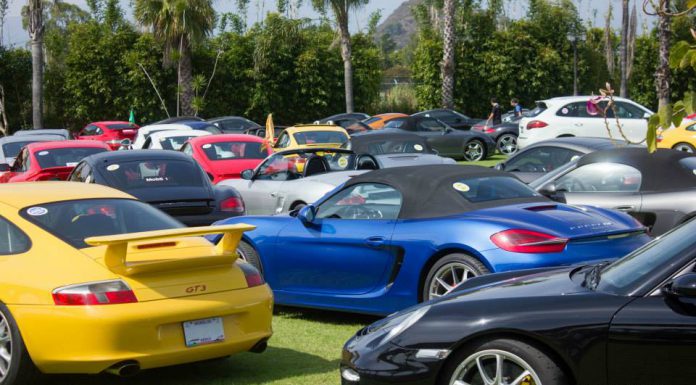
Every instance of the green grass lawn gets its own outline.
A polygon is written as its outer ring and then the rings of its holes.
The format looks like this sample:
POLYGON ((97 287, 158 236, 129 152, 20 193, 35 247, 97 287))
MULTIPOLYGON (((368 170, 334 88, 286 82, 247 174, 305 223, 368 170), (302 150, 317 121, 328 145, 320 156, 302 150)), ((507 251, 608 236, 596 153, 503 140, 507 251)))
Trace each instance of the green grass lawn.
POLYGON ((244 353, 222 360, 144 371, 134 377, 124 379, 108 375, 88 376, 46 376, 43 385, 160 385, 250 385, 254 384, 283 385, 340 385, 338 366, 343 345, 357 330, 377 320, 375 317, 301 309, 279 308, 274 319, 274 335, 269 342, 269 348, 263 354, 244 353))
POLYGON ((493 166, 502 161, 506 159, 506 156, 499 154, 497 154, 485 160, 477 162, 468 162, 462 161, 458 162, 461 164, 474 165, 489 167, 493 166))

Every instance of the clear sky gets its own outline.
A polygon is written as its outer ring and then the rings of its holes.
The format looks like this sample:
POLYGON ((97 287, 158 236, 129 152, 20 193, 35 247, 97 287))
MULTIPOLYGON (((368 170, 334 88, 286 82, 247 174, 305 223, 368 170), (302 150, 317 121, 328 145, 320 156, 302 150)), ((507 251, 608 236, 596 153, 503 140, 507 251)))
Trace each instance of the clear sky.
MULTIPOLYGON (((28 39, 26 32, 22 29, 20 13, 22 6, 27 2, 24 0, 10 0, 10 6, 4 29, 4 45, 25 45, 28 39)), ((615 9, 620 9, 621 0, 575 0, 582 17, 596 25, 604 25, 604 17, 610 2, 614 4, 615 9)), ((351 27, 354 31, 366 28, 369 15, 376 10, 381 10, 384 19, 404 1, 402 0, 371 0, 369 5, 362 10, 356 13, 352 19, 351 27)), ((248 18, 250 23, 262 19, 267 12, 276 10, 276 0, 250 0, 248 18)), ((527 0, 507 0, 506 5, 506 12, 514 18, 525 13, 527 0)), ((215 8, 221 12, 233 11, 236 0, 214 0, 215 8)), ((317 16, 310 6, 312 0, 302 0, 303 5, 298 12, 299 16, 312 18, 317 16)), ((131 0, 121 0, 128 17, 132 18, 130 7, 131 0)), ((86 8, 85 0, 62 0, 66 2, 74 3, 86 8)), ((616 11, 615 14, 614 25, 620 24, 620 11, 616 11)), ((639 7, 639 16, 645 19, 639 7)), ((639 0, 631 0, 635 2, 643 3, 639 0)))

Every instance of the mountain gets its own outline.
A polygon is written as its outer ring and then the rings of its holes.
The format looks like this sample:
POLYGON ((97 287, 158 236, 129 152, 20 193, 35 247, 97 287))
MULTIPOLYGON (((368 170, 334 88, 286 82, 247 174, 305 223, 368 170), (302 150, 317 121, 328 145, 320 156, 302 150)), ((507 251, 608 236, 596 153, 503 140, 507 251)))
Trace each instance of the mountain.
POLYGON ((411 8, 423 2, 423 0, 409 0, 404 2, 377 27, 377 38, 380 39, 385 35, 389 35, 395 44, 397 49, 403 48, 411 41, 412 37, 417 31, 417 27, 415 19, 411 12, 411 8))

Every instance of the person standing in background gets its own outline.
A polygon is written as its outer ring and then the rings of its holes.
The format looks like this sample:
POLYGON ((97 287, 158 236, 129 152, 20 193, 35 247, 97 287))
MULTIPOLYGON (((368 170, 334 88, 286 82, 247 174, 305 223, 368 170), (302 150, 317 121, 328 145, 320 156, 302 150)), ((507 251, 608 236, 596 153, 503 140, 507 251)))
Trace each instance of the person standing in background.
POLYGON ((496 98, 491 98, 491 101, 492 109, 487 120, 487 126, 494 126, 498 125, 502 123, 502 112, 499 104, 498 103, 496 98))
POLYGON ((513 111, 515 117, 522 117, 522 107, 519 103, 518 99, 516 98, 512 98, 510 103, 513 108, 514 113, 513 111))

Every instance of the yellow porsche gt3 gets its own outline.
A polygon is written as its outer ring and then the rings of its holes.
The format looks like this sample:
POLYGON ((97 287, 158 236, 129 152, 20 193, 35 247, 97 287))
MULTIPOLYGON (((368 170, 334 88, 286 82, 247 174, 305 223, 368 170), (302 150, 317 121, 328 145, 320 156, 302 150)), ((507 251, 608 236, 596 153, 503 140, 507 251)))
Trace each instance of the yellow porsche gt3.
POLYGON ((692 153, 696 151, 696 121, 687 121, 685 120, 683 124, 678 127, 674 127, 664 130, 658 134, 657 142, 658 140, 657 148, 669 148, 692 153))
POLYGON ((0 384, 7 385, 26 383, 36 368, 45 373, 107 373, 130 375, 140 370, 222 357, 245 351, 262 352, 271 335, 272 293, 257 270, 248 264, 237 260, 236 248, 243 232, 254 228, 246 225, 187 228, 164 213, 121 192, 104 186, 63 182, 38 182, 0 185, 0 384), (223 234, 223 240, 215 246, 201 236, 209 234, 223 234))

